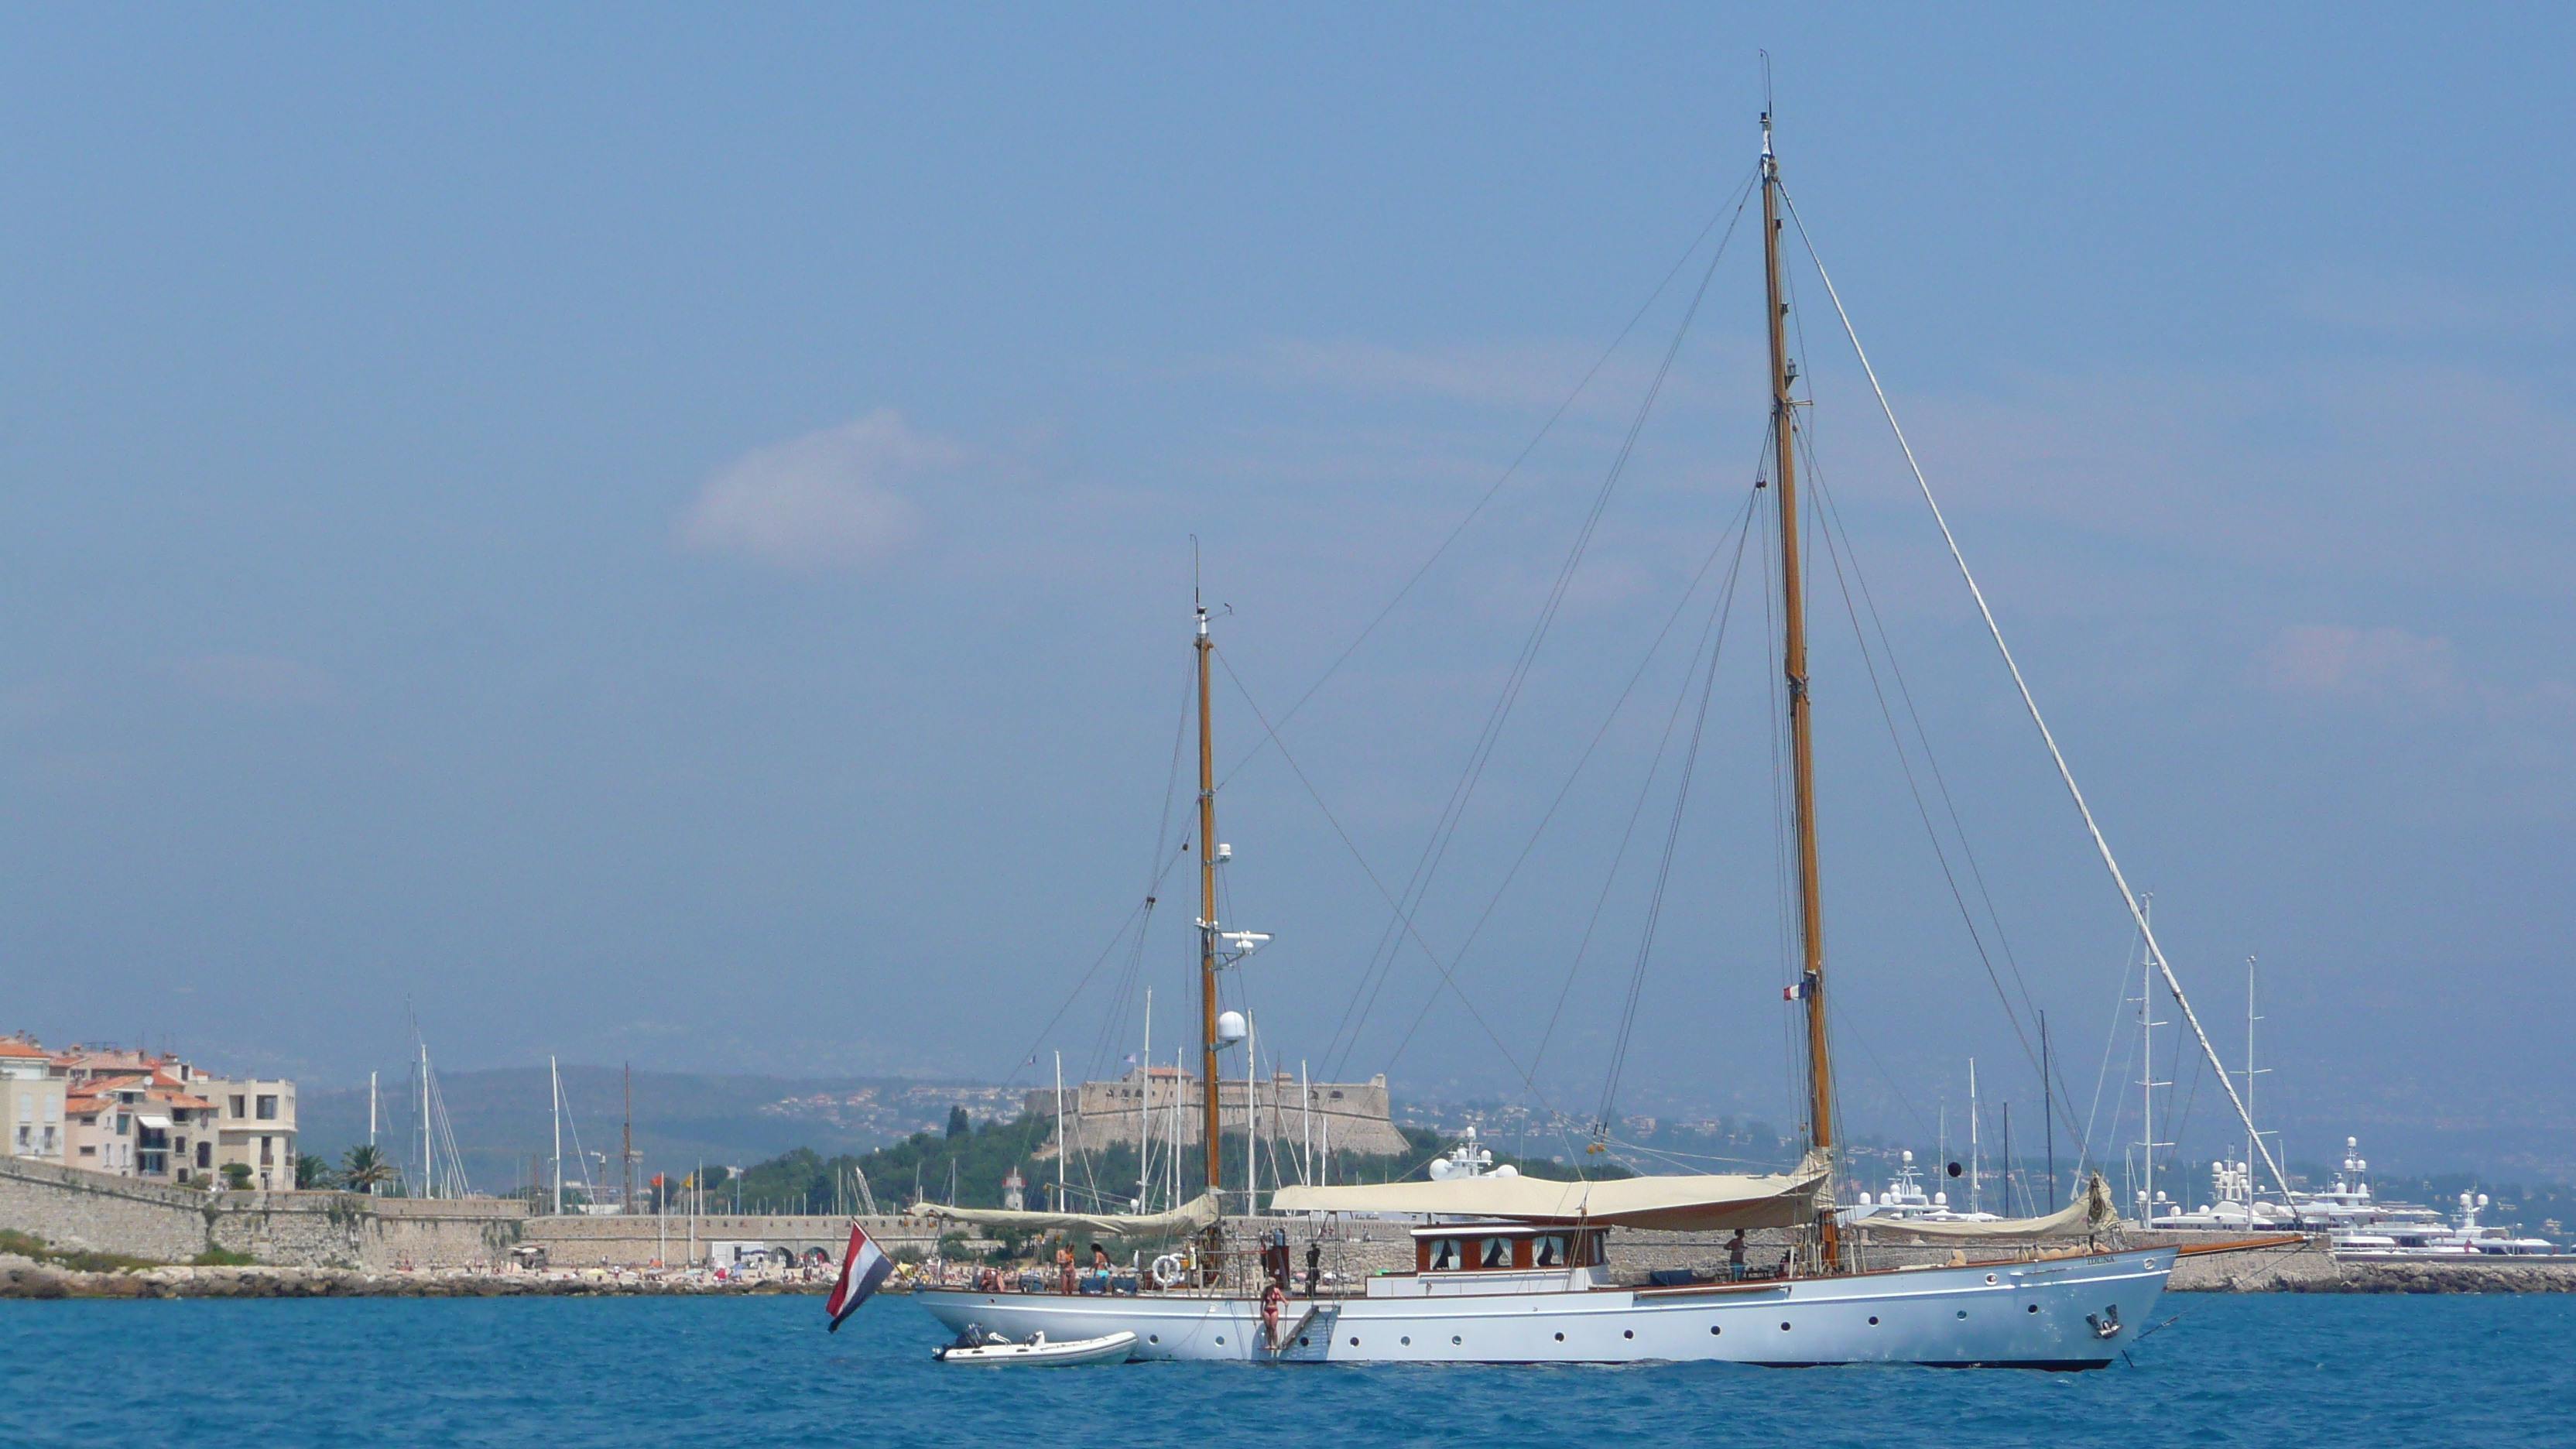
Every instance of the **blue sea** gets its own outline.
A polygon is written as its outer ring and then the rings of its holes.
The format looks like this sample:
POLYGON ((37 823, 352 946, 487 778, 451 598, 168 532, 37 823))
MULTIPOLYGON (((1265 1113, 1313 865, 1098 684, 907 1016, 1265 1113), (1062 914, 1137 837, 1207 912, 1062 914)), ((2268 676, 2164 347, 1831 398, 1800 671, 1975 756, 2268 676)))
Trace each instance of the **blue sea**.
POLYGON ((616 1446, 1222 1446, 1737 1444, 1816 1446, 1995 1445, 2567 1445, 2576 1442, 2576 1297, 2174 1295, 2126 1363, 2088 1374, 1902 1369, 1335 1367, 1148 1365, 1041 1371, 952 1370, 927 1357, 943 1333, 911 1302, 881 1297, 827 1336, 818 1297, 729 1298, 0 1302, 0 1444, 86 1446, 616 1446))

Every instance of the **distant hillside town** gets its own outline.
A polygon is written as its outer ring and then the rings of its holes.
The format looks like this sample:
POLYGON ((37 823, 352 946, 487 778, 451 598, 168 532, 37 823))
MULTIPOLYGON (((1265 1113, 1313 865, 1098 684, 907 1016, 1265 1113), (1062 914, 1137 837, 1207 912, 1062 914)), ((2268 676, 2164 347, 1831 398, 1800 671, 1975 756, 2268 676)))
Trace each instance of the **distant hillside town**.
POLYGON ((238 1189, 295 1189, 298 1162, 295 1085, 291 1080, 223 1077, 170 1054, 77 1044, 51 1051, 24 1033, 0 1038, 0 1122, 8 1125, 10 1156, 165 1184, 238 1189))

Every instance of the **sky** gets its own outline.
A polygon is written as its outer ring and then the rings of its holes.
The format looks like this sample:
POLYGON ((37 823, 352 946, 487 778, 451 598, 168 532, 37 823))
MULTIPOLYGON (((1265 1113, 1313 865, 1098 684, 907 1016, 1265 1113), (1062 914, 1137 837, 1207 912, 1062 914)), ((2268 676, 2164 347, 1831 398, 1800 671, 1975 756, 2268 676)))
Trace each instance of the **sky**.
MULTIPOLYGON (((1592 1114, 1732 1112, 1792 1124, 1763 532, 1739 533, 1764 429, 1758 222, 1740 222, 1768 59, 1784 181, 2033 690, 2223 1058, 2243 1069, 2247 956, 2260 974, 2258 1104, 2308 1161, 2350 1131, 2397 1161, 2576 1173, 2569 865, 2576 838, 2576 297, 2562 9, 1813 7, 855 8, 37 9, 0 23, 0 1029, 173 1046, 220 1065, 342 1085, 404 1061, 413 1024, 453 1068, 633 1060, 675 1070, 1020 1077, 1105 1070, 1179 1042, 1193 973, 1186 777, 1173 789, 1195 575, 1214 609, 1226 921, 1276 938, 1228 979, 1272 1063, 1592 1114), (1541 617, 1551 621, 1391 960, 1378 949, 1541 617), (1718 660, 1703 715, 1687 661, 1718 660)), ((1792 338, 1814 397, 1811 555, 1821 848, 1843 1110, 1850 1131, 1924 1142, 1963 1112, 1967 1066, 2035 1121, 2037 1013, 2048 1013, 2060 1119, 2112 1159, 2135 1133, 2134 930, 2000 665, 1793 231, 1792 338)), ((2231 1141, 2215 1083, 2157 1042, 2191 1146, 2231 1141)))

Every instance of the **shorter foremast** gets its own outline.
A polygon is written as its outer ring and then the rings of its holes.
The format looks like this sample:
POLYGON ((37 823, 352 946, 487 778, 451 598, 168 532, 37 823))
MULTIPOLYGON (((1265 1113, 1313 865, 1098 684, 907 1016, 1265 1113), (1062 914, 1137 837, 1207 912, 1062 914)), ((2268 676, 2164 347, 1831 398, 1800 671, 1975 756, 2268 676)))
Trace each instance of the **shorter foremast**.
MULTIPOLYGON (((1201 904, 1198 918, 1202 1044, 1204 1187, 1222 1203, 1220 1135, 1219 1040, 1217 976, 1217 933, 1219 929, 1216 886, 1215 797, 1211 709, 1211 642, 1208 610, 1194 588, 1198 709, 1199 847, 1201 904)), ((1212 1241, 1220 1229, 1211 1227, 1212 1241)))

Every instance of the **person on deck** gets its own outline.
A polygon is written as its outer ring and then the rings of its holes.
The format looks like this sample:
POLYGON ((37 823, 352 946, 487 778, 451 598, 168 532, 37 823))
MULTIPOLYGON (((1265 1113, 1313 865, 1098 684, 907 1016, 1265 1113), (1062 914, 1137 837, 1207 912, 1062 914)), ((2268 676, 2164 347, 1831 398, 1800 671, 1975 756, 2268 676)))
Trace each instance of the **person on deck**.
POLYGON ((1306 1292, 1309 1298, 1317 1297, 1319 1291, 1321 1250, 1319 1241, 1311 1241, 1305 1254, 1307 1283, 1306 1292))
POLYGON ((1740 1281, 1745 1277, 1747 1246, 1745 1229, 1738 1228, 1727 1246, 1731 1280, 1740 1281))
POLYGON ((1055 1257, 1060 1293, 1074 1294, 1077 1290, 1075 1259, 1069 1244, 1059 1246, 1055 1257))
POLYGON ((1281 1348, 1280 1333, 1281 1308, 1285 1295, 1278 1283, 1274 1281, 1265 1288, 1261 1299, 1263 1329, 1266 1347, 1275 1352, 1281 1348))

